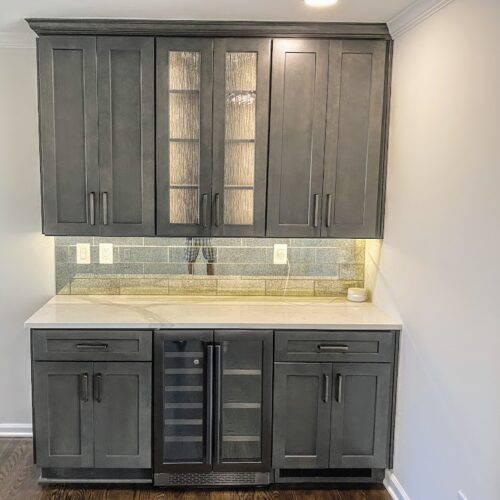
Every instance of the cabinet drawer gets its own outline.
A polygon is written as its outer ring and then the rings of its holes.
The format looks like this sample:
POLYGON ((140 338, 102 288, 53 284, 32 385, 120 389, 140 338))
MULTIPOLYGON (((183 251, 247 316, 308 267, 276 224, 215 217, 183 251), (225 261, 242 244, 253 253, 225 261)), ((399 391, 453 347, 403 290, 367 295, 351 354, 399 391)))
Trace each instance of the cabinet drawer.
POLYGON ((32 330, 32 354, 34 360, 67 361, 78 360, 101 361, 150 361, 152 357, 152 331, 128 330, 32 330))
POLYGON ((281 361, 340 362, 393 362, 395 333, 391 331, 276 331, 275 338, 275 361, 281 361))

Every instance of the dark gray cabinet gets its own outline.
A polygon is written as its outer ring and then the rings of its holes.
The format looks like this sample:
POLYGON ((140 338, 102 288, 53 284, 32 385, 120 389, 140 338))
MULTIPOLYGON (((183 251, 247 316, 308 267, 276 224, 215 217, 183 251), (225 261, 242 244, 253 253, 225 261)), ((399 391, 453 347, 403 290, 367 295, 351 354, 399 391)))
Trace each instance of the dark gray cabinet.
POLYGON ((332 373, 332 365, 327 363, 275 363, 274 386, 273 468, 327 468, 329 463, 330 441, 330 425, 331 405, 330 396, 332 373))
POLYGON ((323 211, 322 236, 333 237, 367 238, 380 236, 383 211, 381 205, 384 186, 383 163, 384 139, 384 102, 387 85, 386 64, 387 45, 384 41, 361 40, 336 40, 330 42, 328 89, 328 105, 323 193, 323 211))
POLYGON ((328 54, 329 42, 325 40, 283 40, 273 40, 272 88, 271 99, 268 195, 267 236, 319 237, 321 233, 321 206, 323 182, 324 149, 328 75, 328 54))
POLYGON ((270 61, 270 39, 240 39, 158 38, 156 59, 157 75, 157 219, 157 232, 161 235, 207 236, 265 236, 265 220, 270 61))
POLYGON ((214 40, 214 106, 213 113, 214 155, 212 193, 214 205, 212 234, 216 236, 265 236, 267 168, 269 96, 271 39, 260 39, 225 38, 214 40))
POLYGON ((33 393, 36 460, 41 468, 107 468, 151 468, 151 362, 52 362, 36 361, 33 370, 33 393))
POLYGON ((370 238, 381 236, 383 211, 385 132, 387 77, 387 43, 379 40, 280 40, 273 43, 273 55, 267 230, 267 236, 370 238))
POLYGON ((52 235, 95 235, 124 236, 153 235, 155 231, 154 166, 154 46, 152 38, 73 36, 40 37, 38 44, 40 139, 43 206, 43 232, 52 235))
POLYGON ((273 468, 364 468, 371 469, 387 467, 389 462, 389 447, 391 423, 391 406, 392 394, 391 365, 378 363, 275 363, 274 402, 273 468))
POLYGON ((154 39, 149 37, 97 37, 98 108, 99 120, 99 150, 101 225, 99 234, 107 236, 139 236, 155 234, 155 156, 154 133, 154 39))
POLYGON ((91 362, 35 362, 33 369, 33 394, 36 461, 40 467, 63 467, 80 468, 93 467, 94 463, 93 409, 93 397, 91 380, 93 367, 91 362))
POLYGON ((387 467, 389 458, 390 409, 392 396, 391 365, 374 363, 333 363, 334 393, 332 397, 330 467, 347 468, 363 467, 368 468, 382 468, 387 467))
POLYGON ((145 362, 134 363, 126 362, 99 362, 94 364, 94 406, 95 468, 151 468, 151 393, 152 389, 151 380, 151 363, 145 362))
POLYGON ((46 36, 38 39, 39 126, 42 185, 42 199, 43 233, 51 235, 99 235, 99 207, 96 200, 99 194, 98 139, 96 38, 91 36, 46 36))

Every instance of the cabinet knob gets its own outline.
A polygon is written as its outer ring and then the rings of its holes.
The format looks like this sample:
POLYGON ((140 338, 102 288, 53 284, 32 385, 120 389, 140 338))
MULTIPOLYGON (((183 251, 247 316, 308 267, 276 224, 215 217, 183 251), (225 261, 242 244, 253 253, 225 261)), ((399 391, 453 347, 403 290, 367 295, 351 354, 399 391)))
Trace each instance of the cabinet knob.
POLYGON ((319 194, 315 194, 314 197, 314 207, 313 212, 314 210, 314 216, 313 225, 316 229, 319 225, 319 194))
POLYGON ((108 194, 107 192, 103 192, 102 194, 103 222, 104 225, 108 225, 108 194))
POLYGON ((95 192, 90 192, 89 195, 89 211, 90 225, 95 225, 95 192))

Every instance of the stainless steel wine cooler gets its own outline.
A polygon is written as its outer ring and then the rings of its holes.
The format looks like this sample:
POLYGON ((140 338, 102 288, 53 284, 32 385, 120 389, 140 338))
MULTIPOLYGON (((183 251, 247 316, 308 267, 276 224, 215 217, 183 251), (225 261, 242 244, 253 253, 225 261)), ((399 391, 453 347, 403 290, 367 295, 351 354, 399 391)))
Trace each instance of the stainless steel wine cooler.
POLYGON ((272 369, 273 331, 235 330, 168 330, 155 333, 155 408, 154 477, 156 485, 185 486, 250 485, 269 484, 271 467, 272 369))

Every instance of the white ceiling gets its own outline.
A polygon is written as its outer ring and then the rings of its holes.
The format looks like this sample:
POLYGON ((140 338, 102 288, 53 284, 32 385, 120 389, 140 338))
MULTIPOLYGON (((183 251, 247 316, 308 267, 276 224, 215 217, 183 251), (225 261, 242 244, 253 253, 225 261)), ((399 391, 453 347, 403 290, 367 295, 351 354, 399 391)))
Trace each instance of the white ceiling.
POLYGON ((118 18, 226 20, 324 21, 341 22, 386 22, 412 4, 416 4, 421 0, 339 0, 337 4, 331 7, 313 8, 306 6, 302 0, 0 0, 0 33, 26 33, 29 29, 23 19, 28 17, 118 18))

